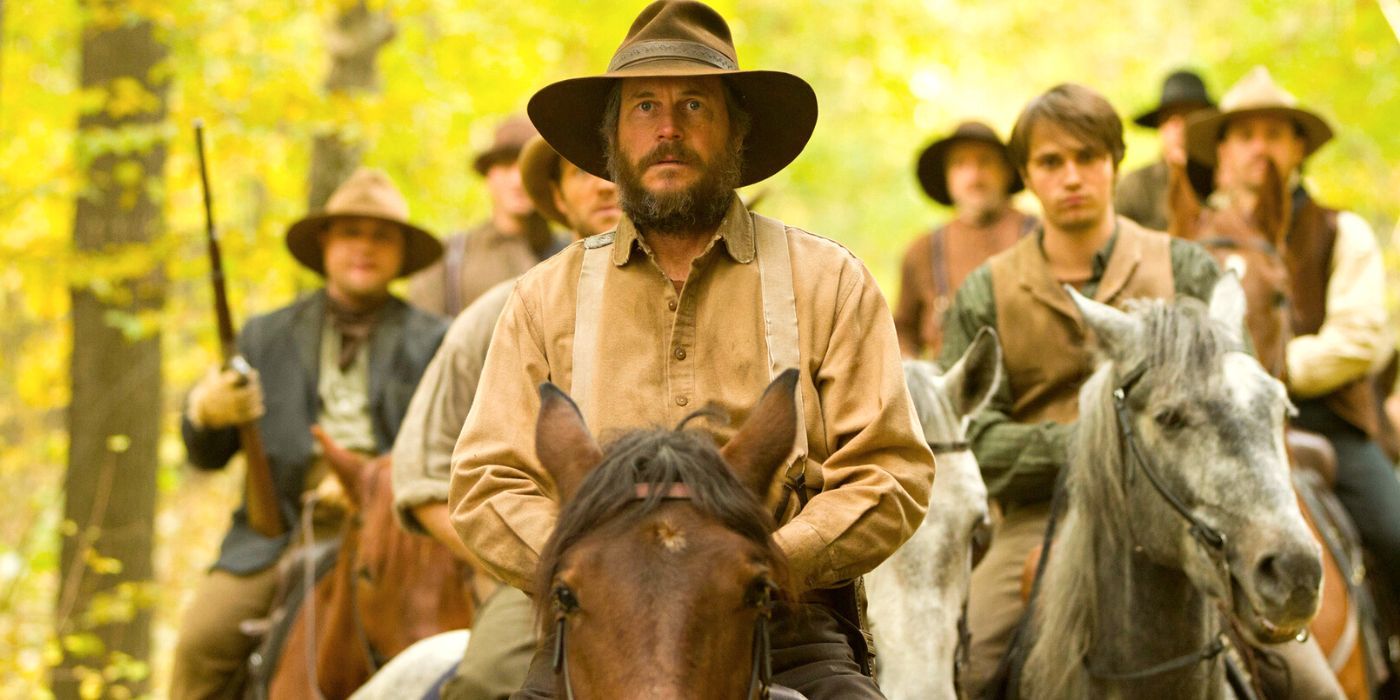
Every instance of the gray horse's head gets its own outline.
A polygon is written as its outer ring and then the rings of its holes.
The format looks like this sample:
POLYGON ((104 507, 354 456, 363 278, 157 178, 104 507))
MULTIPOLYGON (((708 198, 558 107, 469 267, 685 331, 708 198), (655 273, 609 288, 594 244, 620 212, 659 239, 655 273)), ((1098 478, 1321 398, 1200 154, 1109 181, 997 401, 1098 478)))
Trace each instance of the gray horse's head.
POLYGON ((1115 536, 1160 565, 1180 568, 1202 592, 1225 604, 1258 642, 1278 642, 1299 634, 1318 610, 1321 580, 1320 549, 1307 528, 1291 488, 1283 434, 1286 415, 1292 410, 1284 386, 1243 349, 1244 294, 1235 276, 1227 273, 1215 287, 1208 307, 1195 300, 1135 302, 1127 313, 1070 292, 1097 339, 1103 362, 1082 389, 1078 455, 1092 449, 1095 468, 1081 470, 1072 486, 1100 505, 1097 527, 1117 522, 1115 536), (1164 486, 1196 518, 1224 536, 1224 547, 1217 553, 1192 535, 1188 521, 1156 490, 1122 440, 1112 394, 1121 388, 1128 421, 1142 454, 1160 476, 1164 486), (1125 381, 1139 371, 1141 378, 1125 387, 1125 381))

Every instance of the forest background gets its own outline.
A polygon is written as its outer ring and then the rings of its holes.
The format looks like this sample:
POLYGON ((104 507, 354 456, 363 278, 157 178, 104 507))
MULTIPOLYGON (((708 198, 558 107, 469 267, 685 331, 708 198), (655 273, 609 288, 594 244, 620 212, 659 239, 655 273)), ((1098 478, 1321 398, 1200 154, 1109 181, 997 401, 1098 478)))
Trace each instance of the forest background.
MULTIPOLYGON (((318 284, 284 252, 282 233, 358 161, 386 169, 406 192, 414 219, 445 236, 487 216, 486 196, 469 163, 502 116, 521 109, 534 89, 559 78, 601 72, 642 1, 304 0, 0 2, 0 491, 0 698, 164 695, 176 624, 190 593, 212 558, 241 485, 242 464, 212 475, 185 467, 177 422, 184 392, 218 357, 191 124, 198 117, 207 123, 214 192, 235 319, 274 308, 318 284), (115 643, 123 629, 150 630, 149 642, 115 643)), ((1322 201, 1357 211, 1376 227, 1392 281, 1400 271, 1392 240, 1400 207, 1400 7, 1398 0, 1116 0, 1103 2, 956 0, 714 0, 733 28, 742 67, 790 70, 814 84, 822 112, 811 144, 794 164, 762 185, 764 212, 833 238, 856 252, 892 298, 904 247, 947 214, 921 196, 912 173, 917 150, 963 117, 982 117, 1005 135, 1024 101, 1060 81, 1077 81, 1103 91, 1127 119, 1155 104, 1163 75, 1179 66, 1199 69, 1216 97, 1253 65, 1265 64, 1283 85, 1332 122, 1338 137, 1307 163, 1307 180, 1322 201)), ((1155 133, 1129 126, 1126 170, 1157 158, 1155 133)), ((1398 310, 1394 284, 1386 304, 1398 310)))

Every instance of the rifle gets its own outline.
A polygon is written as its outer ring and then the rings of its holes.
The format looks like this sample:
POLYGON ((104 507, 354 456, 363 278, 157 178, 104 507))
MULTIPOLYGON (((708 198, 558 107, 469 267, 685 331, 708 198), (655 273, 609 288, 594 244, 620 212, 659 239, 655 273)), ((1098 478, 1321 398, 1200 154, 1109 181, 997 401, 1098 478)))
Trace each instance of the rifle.
MULTIPOLYGON (((269 463, 258 424, 254 421, 237 425, 246 466, 245 500, 249 526, 263 537, 273 538, 282 535, 287 529, 283 521, 269 463)), ((246 384, 252 368, 245 358, 239 354, 225 287, 221 255, 212 208, 212 196, 207 174, 202 120, 195 120, 195 137, 203 194, 211 278, 221 350, 225 368, 235 370, 242 378, 239 384, 246 384)))

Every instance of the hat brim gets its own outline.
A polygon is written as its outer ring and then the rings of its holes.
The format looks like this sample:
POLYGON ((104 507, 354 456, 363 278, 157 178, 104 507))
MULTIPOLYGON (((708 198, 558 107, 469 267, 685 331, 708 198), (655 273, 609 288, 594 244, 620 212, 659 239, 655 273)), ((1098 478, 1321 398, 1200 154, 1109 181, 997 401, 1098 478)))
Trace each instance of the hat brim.
POLYGON ((1183 110, 1194 111, 1214 107, 1213 103, 1201 101, 1181 101, 1164 103, 1149 111, 1141 114, 1133 119, 1133 123, 1146 128, 1155 129, 1159 128, 1162 119, 1168 112, 1183 110))
POLYGON ((541 88, 529 101, 527 112, 539 132, 560 155, 587 172, 604 179, 613 180, 608 170, 606 147, 601 128, 609 94, 616 82, 624 78, 687 77, 720 76, 738 93, 752 121, 744 145, 739 187, 762 181, 783 169, 799 155, 809 140, 816 124, 818 109, 815 93, 807 82, 794 75, 778 71, 734 71, 704 66, 691 61, 660 61, 634 70, 563 80, 541 88))
POLYGON ((1306 110, 1280 106, 1269 106, 1234 110, 1226 112, 1217 112, 1188 122, 1186 133, 1186 147, 1190 158, 1213 168, 1217 160, 1216 150, 1224 129, 1230 120, 1242 116, 1280 116, 1296 122, 1303 131, 1304 147, 1304 158, 1308 157, 1333 137, 1333 130, 1320 116, 1306 110))
POLYGON ((522 184, 538 212, 548 221, 567 228, 572 228, 564 213, 557 208, 554 196, 554 174, 562 166, 560 155, 545 141, 541 139, 527 144, 520 154, 519 163, 522 184))
POLYGON ((502 146, 488 150, 477 155, 473 161, 473 169, 480 175, 484 177, 493 165, 516 161, 521 151, 521 146, 502 146))
POLYGON ((323 250, 318 236, 334 219, 356 217, 371 218, 400 226, 404 233, 404 250, 403 263, 397 277, 407 276, 423 269, 437 261, 442 256, 443 246, 435 237, 425 230, 405 222, 372 214, 337 213, 311 215, 296 222, 288 228, 285 238, 286 246, 295 259, 305 267, 321 275, 325 275, 323 250))
POLYGON ((956 134, 934 142, 924 149, 917 160, 916 174, 923 191, 935 201, 945 206, 953 206, 953 202, 947 186, 946 173, 946 159, 948 150, 956 143, 969 141, 988 144, 997 148, 1011 175, 1007 196, 1012 195, 1024 189, 1024 184, 1017 169, 1012 162, 1006 146, 997 139, 965 134, 956 134))

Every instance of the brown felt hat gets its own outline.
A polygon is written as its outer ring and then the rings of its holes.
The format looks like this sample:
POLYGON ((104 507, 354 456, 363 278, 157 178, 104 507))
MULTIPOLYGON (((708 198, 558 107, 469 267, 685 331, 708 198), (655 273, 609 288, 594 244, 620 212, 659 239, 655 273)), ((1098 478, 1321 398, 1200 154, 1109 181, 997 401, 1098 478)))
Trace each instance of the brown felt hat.
POLYGON ((1205 113, 1192 118, 1188 123, 1186 131, 1186 148, 1189 158, 1209 167, 1216 165, 1218 145, 1231 118, 1249 115, 1271 115, 1283 117, 1297 125, 1304 141, 1304 157, 1310 156, 1333 136, 1332 129, 1320 115, 1297 106, 1298 100, 1274 81, 1266 68, 1259 66, 1251 70, 1222 96, 1219 111, 1205 113))
POLYGON ((476 155, 473 162, 473 168, 479 174, 484 176, 492 166, 502 163, 508 163, 516 160, 525 144, 537 135, 534 125, 523 115, 516 114, 510 116, 497 127, 491 146, 476 155))
POLYGON ((1162 119, 1169 113, 1178 110, 1191 111, 1215 106, 1209 96, 1202 78, 1195 72, 1188 70, 1177 70, 1164 79, 1158 106, 1134 118, 1134 123, 1147 128, 1159 128, 1162 119))
POLYGON ((541 89, 529 100, 528 114, 541 134, 560 155, 595 176, 611 180, 607 165, 606 143, 600 131, 611 88, 622 78, 721 76, 738 96, 752 123, 744 144, 740 186, 756 183, 778 172, 800 154, 812 134, 818 114, 816 95, 809 84, 795 75, 777 71, 740 70, 728 24, 713 8, 692 0, 657 0, 642 10, 615 53, 605 74, 559 81, 541 89))
POLYGON ((535 206, 535 210, 551 222, 570 229, 571 225, 564 213, 557 208, 554 198, 554 185, 557 181, 561 166, 561 157, 541 136, 536 136, 525 145, 520 154, 519 163, 522 185, 535 206))
POLYGON ((1007 195, 1022 191, 1024 185, 1005 145, 990 126, 976 121, 965 121, 957 126, 953 133, 932 143, 924 149, 917 160, 916 175, 924 191, 935 201, 946 206, 952 206, 953 202, 947 187, 946 172, 948 150, 958 142, 971 141, 986 143, 995 147, 1001 155, 1011 175, 1007 195))
POLYGON ((405 276, 422 269, 436 261, 442 255, 443 247, 433 234, 408 222, 408 206, 406 200, 387 175, 380 169, 360 167, 331 194, 322 211, 299 220, 288 228, 285 239, 287 247, 295 259, 307 268, 324 275, 323 251, 319 235, 333 219, 349 217, 367 217, 399 225, 404 232, 404 257, 399 276, 405 276))

